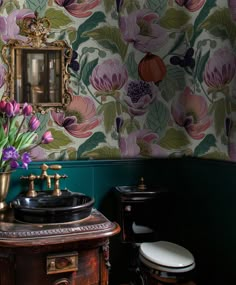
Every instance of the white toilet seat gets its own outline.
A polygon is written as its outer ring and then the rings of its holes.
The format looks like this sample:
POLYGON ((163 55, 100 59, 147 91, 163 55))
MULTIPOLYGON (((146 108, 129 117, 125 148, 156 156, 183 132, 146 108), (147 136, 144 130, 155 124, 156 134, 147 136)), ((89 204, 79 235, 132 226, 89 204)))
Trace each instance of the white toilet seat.
POLYGON ((139 254, 140 260, 147 266, 157 270, 173 273, 178 273, 187 272, 195 268, 195 263, 194 258, 190 251, 183 247, 179 245, 170 242, 164 241, 158 241, 156 242, 145 242, 140 245, 139 254))

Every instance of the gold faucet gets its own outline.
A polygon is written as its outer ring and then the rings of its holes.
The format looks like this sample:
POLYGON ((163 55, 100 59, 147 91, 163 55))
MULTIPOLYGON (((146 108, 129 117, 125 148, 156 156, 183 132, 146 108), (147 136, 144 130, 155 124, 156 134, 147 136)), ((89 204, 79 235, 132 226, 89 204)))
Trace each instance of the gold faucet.
POLYGON ((54 178, 54 175, 49 175, 48 176, 47 171, 49 168, 54 170, 58 170, 62 168, 62 166, 60 165, 53 165, 49 166, 45 164, 42 164, 40 168, 41 168, 42 172, 41 171, 40 179, 42 180, 46 179, 47 183, 47 186, 50 190, 51 186, 51 178, 54 178))
POLYGON ((52 193, 52 195, 56 196, 60 196, 62 193, 60 189, 59 182, 60 179, 69 177, 66 175, 61 175, 57 174, 57 173, 53 175, 49 175, 47 172, 48 169, 58 170, 62 168, 62 166, 60 165, 51 165, 49 166, 45 164, 42 164, 40 167, 42 171, 40 175, 37 175, 31 174, 27 176, 21 176, 20 179, 25 179, 29 181, 29 186, 28 190, 26 194, 27 197, 35 197, 37 196, 37 192, 34 188, 34 181, 39 179, 40 180, 46 180, 47 182, 47 187, 50 188, 51 188, 51 179, 55 180, 54 181, 54 189, 52 193))

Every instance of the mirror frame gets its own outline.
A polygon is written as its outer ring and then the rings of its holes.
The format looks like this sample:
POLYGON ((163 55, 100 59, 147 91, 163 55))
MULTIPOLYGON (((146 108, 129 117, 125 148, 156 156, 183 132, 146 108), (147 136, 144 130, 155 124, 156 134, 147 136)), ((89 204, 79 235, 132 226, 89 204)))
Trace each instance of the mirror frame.
MULTIPOLYGON (((2 53, 1 51, 2 58, 7 67, 5 78, 5 91, 3 95, 2 99, 13 99, 17 100, 15 97, 15 70, 16 66, 15 62, 16 58, 16 51, 19 49, 27 51, 28 50, 35 52, 46 51, 60 51, 61 53, 60 63, 61 67, 60 77, 61 85, 60 89, 61 91, 60 98, 59 102, 36 102, 38 103, 26 102, 32 104, 33 108, 36 112, 44 113, 52 109, 55 110, 60 111, 60 109, 65 109, 67 105, 72 101, 72 95, 69 87, 70 81, 70 74, 68 71, 68 66, 71 61, 73 51, 70 47, 66 42, 62 40, 58 40, 50 42, 47 42, 47 38, 49 33, 50 27, 50 21, 46 18, 38 18, 36 13, 34 18, 30 19, 28 18, 24 19, 20 28, 22 33, 27 36, 27 41, 23 41, 14 39, 10 39, 2 48, 2 53)), ((22 106, 25 102, 19 102, 22 106)))

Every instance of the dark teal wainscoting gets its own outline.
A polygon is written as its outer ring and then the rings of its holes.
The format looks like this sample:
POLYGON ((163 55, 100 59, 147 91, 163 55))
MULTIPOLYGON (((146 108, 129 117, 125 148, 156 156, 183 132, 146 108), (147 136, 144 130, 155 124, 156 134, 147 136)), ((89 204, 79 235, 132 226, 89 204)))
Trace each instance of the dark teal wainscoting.
MULTIPOLYGON (((147 185, 158 185, 163 186, 178 194, 176 200, 177 207, 176 214, 170 227, 170 241, 175 241, 189 248, 193 253, 196 259, 199 285, 215 284, 233 285, 236 281, 236 229, 236 163, 195 158, 174 158, 172 159, 150 159, 144 160, 135 159, 129 160, 109 160, 97 161, 93 160, 77 161, 59 161, 47 162, 47 164, 60 164, 63 168, 57 173, 69 175, 67 179, 61 181, 61 188, 67 188, 72 191, 85 193, 95 198, 95 207, 112 220, 116 219, 114 212, 115 202, 112 187, 119 185, 137 185, 142 176, 147 185)), ((31 164, 28 170, 18 170, 14 172, 11 183, 11 187, 8 197, 8 201, 12 200, 19 192, 27 190, 28 185, 19 180, 21 175, 40 174, 40 168, 41 162, 36 162, 31 164)), ((113 272, 116 272, 117 261, 114 257, 113 272)), ((53 169, 47 172, 53 174, 53 169)), ((165 212, 161 218, 165 218, 165 212)), ((34 188, 39 190, 38 185, 34 188)), ((113 252, 117 249, 112 248, 113 252)), ((168 204, 166 210, 168 211, 168 204)))

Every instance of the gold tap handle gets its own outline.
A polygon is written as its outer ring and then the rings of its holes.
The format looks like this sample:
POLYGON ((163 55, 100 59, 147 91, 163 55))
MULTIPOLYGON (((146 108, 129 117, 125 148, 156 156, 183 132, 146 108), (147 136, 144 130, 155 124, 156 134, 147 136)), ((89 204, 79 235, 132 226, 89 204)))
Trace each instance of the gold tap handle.
POLYGON ((43 164, 39 167, 43 170, 41 171, 45 171, 50 167, 48 165, 44 164, 43 164))
POLYGON ((62 194, 60 188, 59 184, 59 180, 63 178, 64 179, 68 177, 68 176, 64 174, 65 175, 60 175, 56 173, 54 176, 54 186, 53 195, 56 196, 60 196, 62 194))
POLYGON ((20 179, 25 179, 29 180, 29 188, 26 194, 27 197, 36 197, 37 195, 37 193, 34 188, 34 180, 38 178, 39 177, 32 174, 28 175, 30 176, 21 176, 20 179))
POLYGON ((63 167, 60 165, 50 165, 49 168, 55 170, 59 170, 63 167))

